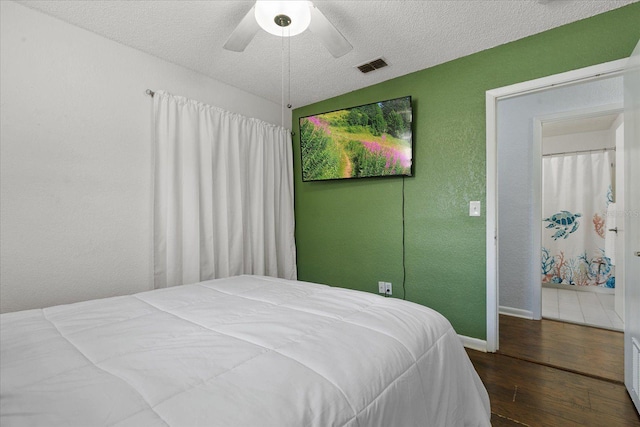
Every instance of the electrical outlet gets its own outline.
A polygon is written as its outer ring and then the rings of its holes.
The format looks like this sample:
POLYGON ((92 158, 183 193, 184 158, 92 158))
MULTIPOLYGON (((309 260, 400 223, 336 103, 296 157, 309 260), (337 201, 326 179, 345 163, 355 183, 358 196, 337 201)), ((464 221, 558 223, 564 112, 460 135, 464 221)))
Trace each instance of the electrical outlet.
POLYGON ((386 291, 386 285, 384 281, 379 281, 378 284, 379 288, 379 292, 380 294, 384 294, 386 291))
POLYGON ((392 283, 390 282, 386 282, 385 285, 385 295, 392 295, 392 283))

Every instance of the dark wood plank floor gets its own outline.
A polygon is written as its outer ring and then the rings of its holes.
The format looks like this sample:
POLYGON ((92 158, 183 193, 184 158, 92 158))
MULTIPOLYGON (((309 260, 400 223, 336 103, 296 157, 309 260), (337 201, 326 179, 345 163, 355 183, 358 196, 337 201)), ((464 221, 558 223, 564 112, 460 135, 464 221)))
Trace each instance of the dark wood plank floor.
POLYGON ((640 426, 640 418, 623 384, 623 338, 621 333, 597 329, 547 320, 533 321, 507 316, 500 316, 500 352, 495 354, 466 350, 490 394, 492 413, 492 423, 493 427, 536 426, 640 426))
POLYGON ((623 332, 614 331, 544 319, 537 321, 529 320, 511 316, 500 315, 499 334, 500 332, 499 353, 534 362, 556 367, 594 377, 616 381, 620 383, 624 382, 623 358, 624 350, 623 332))
POLYGON ((513 426, 556 426, 560 427, 581 426, 605 427, 622 426, 628 427, 640 426, 640 419, 624 386, 614 382, 602 380, 534 363, 495 353, 484 353, 467 349, 470 358, 489 393, 491 403, 493 427, 513 426))

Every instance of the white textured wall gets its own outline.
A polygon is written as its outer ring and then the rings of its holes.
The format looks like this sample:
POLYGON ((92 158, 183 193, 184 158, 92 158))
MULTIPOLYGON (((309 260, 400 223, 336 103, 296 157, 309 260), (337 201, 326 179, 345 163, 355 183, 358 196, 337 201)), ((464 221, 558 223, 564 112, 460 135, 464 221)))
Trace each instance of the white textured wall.
POLYGON ((542 146, 542 154, 548 154, 560 153, 584 150, 594 150, 615 147, 615 129, 575 133, 562 135, 543 137, 542 146))
POLYGON ((143 94, 146 88, 162 89, 280 125, 281 108, 273 103, 11 2, 0 1, 0 162, 0 312, 6 312, 149 290, 152 286, 152 201, 151 98, 143 94))
POLYGON ((534 286, 541 286, 540 280, 532 280, 540 271, 540 253, 534 253, 533 242, 534 224, 543 219, 536 217, 532 209, 534 198, 532 183, 533 179, 533 119, 567 111, 581 110, 591 107, 622 103, 622 76, 563 87, 498 101, 498 136, 497 149, 498 171, 498 221, 499 251, 498 255, 499 293, 499 306, 533 312, 534 303, 532 294, 534 286))

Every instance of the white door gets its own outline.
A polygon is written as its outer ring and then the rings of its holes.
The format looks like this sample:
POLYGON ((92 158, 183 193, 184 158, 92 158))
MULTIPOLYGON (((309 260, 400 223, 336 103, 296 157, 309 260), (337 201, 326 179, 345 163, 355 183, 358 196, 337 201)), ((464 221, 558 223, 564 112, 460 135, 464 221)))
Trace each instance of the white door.
POLYGON ((640 344, 640 44, 639 42, 628 61, 624 76, 625 128, 625 170, 626 174, 625 205, 626 224, 625 249, 626 253, 625 262, 625 345, 625 385, 639 413, 640 410, 640 355, 638 348, 640 344))
MULTIPOLYGON (((615 236, 615 245, 614 252, 617 256, 615 258, 616 283, 615 284, 615 311, 624 322, 624 257, 625 253, 624 249, 625 227, 625 205, 624 201, 625 189, 624 180, 625 176, 624 151, 624 123, 621 123, 615 131, 615 147, 616 145, 615 162, 616 166, 615 173, 615 204, 616 208, 614 221, 612 221, 613 225, 607 227, 610 231, 612 226, 616 229, 615 234, 607 233, 607 237, 611 236, 615 236)), ((607 224, 610 224, 610 218, 607 218, 607 224)))

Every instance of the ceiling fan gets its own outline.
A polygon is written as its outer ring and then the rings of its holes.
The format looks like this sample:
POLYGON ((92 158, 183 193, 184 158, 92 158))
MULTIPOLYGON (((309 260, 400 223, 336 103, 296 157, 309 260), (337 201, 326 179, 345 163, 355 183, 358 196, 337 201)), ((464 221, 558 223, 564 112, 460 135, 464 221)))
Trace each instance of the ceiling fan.
POLYGON ((258 0, 243 18, 225 43, 224 48, 231 51, 242 52, 251 41, 260 28, 272 34, 284 37, 293 36, 299 34, 308 28, 313 33, 318 36, 329 52, 336 58, 343 56, 350 51, 353 47, 346 39, 311 1, 266 1, 258 0))

